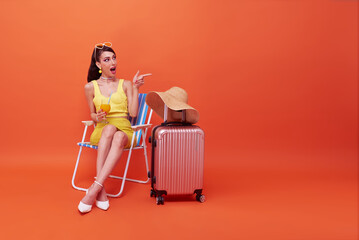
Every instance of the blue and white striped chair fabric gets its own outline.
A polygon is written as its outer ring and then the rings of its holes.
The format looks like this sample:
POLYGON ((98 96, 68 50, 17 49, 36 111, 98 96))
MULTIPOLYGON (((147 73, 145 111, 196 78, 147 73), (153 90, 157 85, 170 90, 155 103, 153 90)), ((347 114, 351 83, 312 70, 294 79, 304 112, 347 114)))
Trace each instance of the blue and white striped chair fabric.
POLYGON ((98 146, 96 145, 91 145, 90 143, 86 142, 80 142, 76 144, 79 146, 86 147, 94 149, 98 149, 98 146))
MULTIPOLYGON (((137 116, 138 117, 130 117, 129 120, 131 124, 131 126, 136 126, 145 124, 146 119, 148 110, 148 106, 145 101, 146 97, 147 94, 139 94, 139 110, 137 116)), ((133 145, 135 146, 140 146, 140 142, 142 133, 142 130, 138 130, 140 131, 136 131, 135 135, 137 140, 136 144, 133 145)))
MULTIPOLYGON (((147 116, 148 110, 148 106, 145 101, 146 97, 147 94, 144 94, 140 93, 139 96, 139 110, 137 116, 138 117, 129 117, 129 120, 131 124, 131 126, 136 126, 145 124, 145 123, 147 116)), ((139 130, 135 132, 135 134, 137 142, 136 143, 135 142, 133 147, 139 147, 141 142, 142 130, 143 129, 139 129, 139 130)), ((76 145, 94 149, 98 149, 98 146, 96 145, 92 145, 88 142, 80 142, 76 145)), ((150 115, 149 118, 151 117, 150 115)))

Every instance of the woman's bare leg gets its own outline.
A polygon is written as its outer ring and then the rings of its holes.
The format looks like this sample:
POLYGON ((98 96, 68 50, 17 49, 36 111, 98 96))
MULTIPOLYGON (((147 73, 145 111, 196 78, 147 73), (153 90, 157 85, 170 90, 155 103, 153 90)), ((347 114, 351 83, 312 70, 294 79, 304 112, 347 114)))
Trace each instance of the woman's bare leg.
POLYGON ((98 144, 97 162, 96 165, 97 175, 98 175, 108 155, 112 143, 113 137, 117 131, 117 129, 115 126, 111 125, 106 125, 103 129, 102 131, 100 140, 98 144))
MULTIPOLYGON (((104 164, 109 152, 111 147, 114 134, 117 132, 117 128, 115 126, 111 125, 107 125, 103 128, 100 140, 98 144, 98 149, 96 167, 96 174, 97 178, 104 164)), ((97 200, 102 201, 106 201, 108 200, 106 192, 104 187, 97 196, 97 200)))
POLYGON ((123 152, 124 147, 127 145, 128 139, 127 135, 123 132, 121 131, 117 131, 114 135, 112 142, 111 148, 109 152, 106 160, 100 172, 97 177, 97 181, 102 184, 103 184, 112 171, 115 166, 120 158, 123 152))
MULTIPOLYGON (((128 139, 127 135, 123 132, 121 131, 117 131, 113 136, 110 149, 106 159, 102 167, 97 176, 97 177, 96 181, 103 185, 105 181, 110 174, 120 158, 123 152, 124 147, 127 145, 128 139)), ((98 184, 94 184, 88 189, 88 193, 81 201, 86 204, 91 205, 92 205, 96 199, 96 198, 102 189, 98 184)))

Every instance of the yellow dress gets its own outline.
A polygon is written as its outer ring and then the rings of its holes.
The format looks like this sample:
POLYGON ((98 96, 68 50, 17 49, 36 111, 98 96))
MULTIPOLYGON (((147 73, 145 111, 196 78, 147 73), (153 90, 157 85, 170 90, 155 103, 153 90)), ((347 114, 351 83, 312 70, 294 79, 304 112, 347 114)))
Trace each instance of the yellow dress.
MULTIPOLYGON (((112 94, 110 102, 111 109, 109 113, 107 114, 106 119, 107 123, 98 122, 95 128, 91 135, 90 140, 90 144, 97 145, 101 137, 102 131, 105 126, 109 124, 113 125, 120 131, 124 132, 128 137, 128 144, 124 147, 129 148, 131 144, 133 133, 130 122, 129 122, 128 118, 123 118, 124 116, 128 116, 128 107, 127 97, 123 89, 123 84, 124 80, 120 78, 118 85, 117 91, 112 94), (122 116, 122 118, 114 118, 114 117, 122 116)), ((95 106, 97 112, 100 108, 101 102, 105 101, 107 102, 109 98, 102 95, 99 88, 97 81, 93 79, 94 91, 94 97, 93 102, 95 106)))

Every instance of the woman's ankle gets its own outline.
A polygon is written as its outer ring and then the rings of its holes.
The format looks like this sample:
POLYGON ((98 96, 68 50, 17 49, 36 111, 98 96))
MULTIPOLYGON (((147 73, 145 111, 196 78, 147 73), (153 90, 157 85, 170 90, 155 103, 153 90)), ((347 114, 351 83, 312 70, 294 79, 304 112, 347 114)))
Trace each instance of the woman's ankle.
POLYGON ((98 193, 96 200, 101 201, 106 201, 108 200, 107 195, 107 194, 104 188, 98 193))

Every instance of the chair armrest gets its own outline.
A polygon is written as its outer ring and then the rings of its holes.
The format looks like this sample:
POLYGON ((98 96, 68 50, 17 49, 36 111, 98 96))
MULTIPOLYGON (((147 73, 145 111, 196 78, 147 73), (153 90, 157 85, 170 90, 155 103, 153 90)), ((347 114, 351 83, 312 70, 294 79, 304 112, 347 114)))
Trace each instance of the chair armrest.
POLYGON ((152 124, 143 124, 141 125, 137 125, 131 126, 134 131, 139 131, 137 130, 148 128, 152 126, 152 124))
POLYGON ((94 124, 94 121, 90 120, 91 121, 82 121, 82 124, 83 122, 86 126, 90 126, 94 124))

